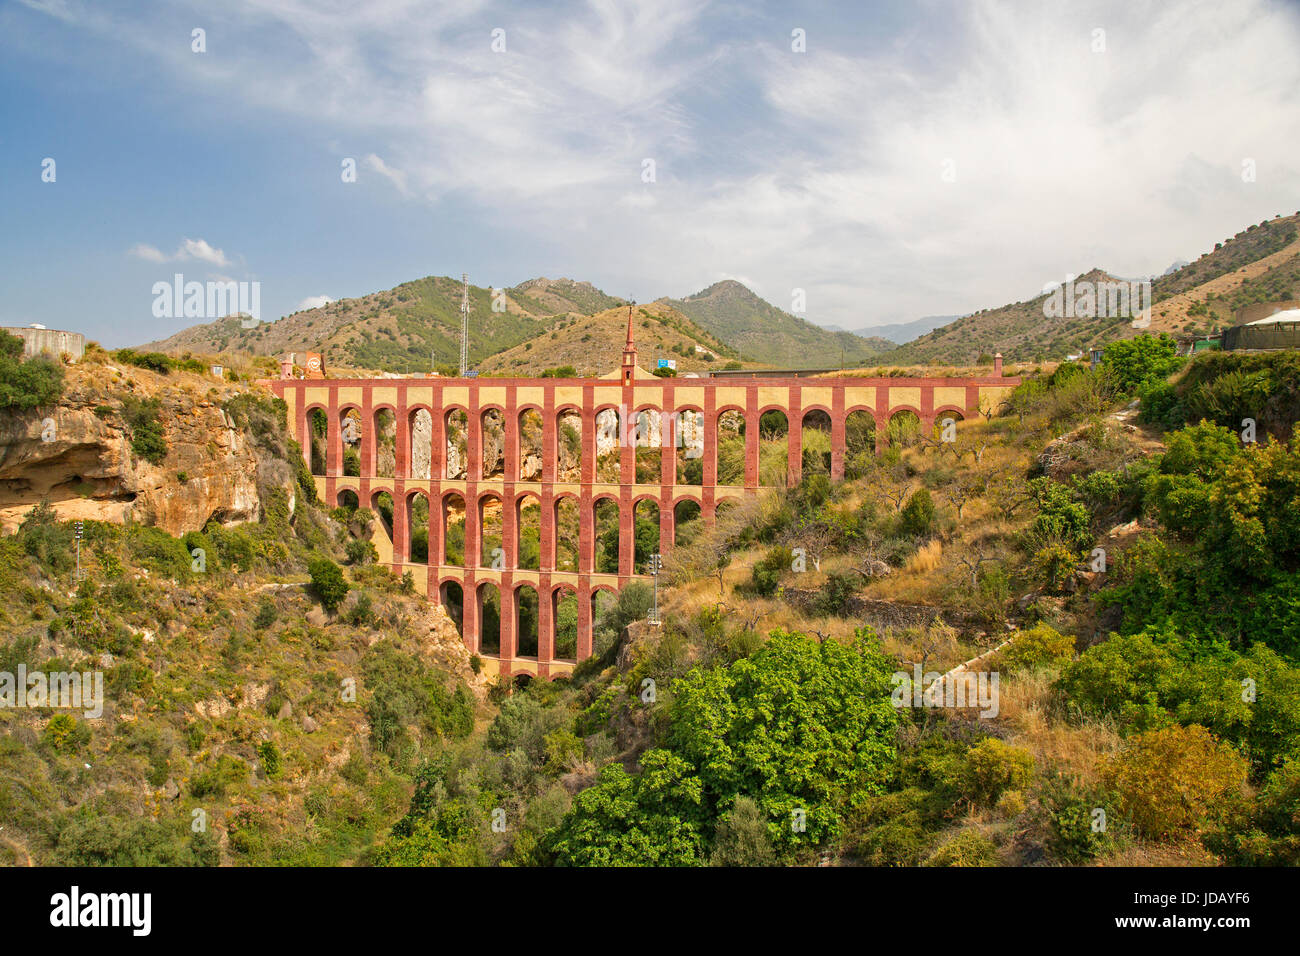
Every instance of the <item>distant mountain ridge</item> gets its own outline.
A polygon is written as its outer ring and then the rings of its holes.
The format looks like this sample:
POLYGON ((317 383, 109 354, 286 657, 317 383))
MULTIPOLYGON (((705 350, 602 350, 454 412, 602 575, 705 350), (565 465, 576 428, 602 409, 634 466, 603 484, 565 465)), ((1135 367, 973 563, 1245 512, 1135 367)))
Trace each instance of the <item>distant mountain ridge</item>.
POLYGON ((904 344, 939 327, 947 324, 961 317, 957 315, 947 315, 945 316, 928 316, 907 322, 889 325, 881 325, 851 330, 853 334, 870 339, 883 339, 898 345, 904 344))
POLYGON ((888 340, 866 338, 847 332, 826 329, 775 307, 735 280, 722 280, 685 299, 662 298, 656 301, 665 303, 688 317, 701 327, 736 349, 743 358, 776 366, 809 368, 859 364, 893 347, 888 340))

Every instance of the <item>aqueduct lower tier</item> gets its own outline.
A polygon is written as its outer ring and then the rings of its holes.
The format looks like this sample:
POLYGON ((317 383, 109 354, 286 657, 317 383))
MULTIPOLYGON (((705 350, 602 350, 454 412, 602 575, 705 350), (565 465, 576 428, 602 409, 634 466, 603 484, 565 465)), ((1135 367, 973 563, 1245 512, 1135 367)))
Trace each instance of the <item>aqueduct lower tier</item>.
POLYGON ((593 602, 598 591, 616 592, 646 569, 634 566, 634 518, 637 502, 652 501, 659 509, 659 550, 672 549, 676 506, 693 501, 705 523, 712 523, 719 505, 759 491, 759 418, 776 409, 787 421, 786 481, 792 484, 802 479, 804 417, 815 410, 829 419, 831 480, 844 479, 846 420, 857 411, 871 416, 878 451, 892 416, 904 410, 915 414, 927 435, 946 411, 966 419, 997 401, 1021 380, 1002 376, 959 378, 884 378, 660 379, 633 366, 618 377, 595 379, 452 378, 276 380, 270 388, 287 402, 289 421, 312 466, 312 421, 321 410, 327 424, 315 479, 320 497, 332 508, 351 492, 362 506, 391 495, 391 533, 375 535, 380 561, 399 573, 412 572, 417 589, 435 603, 461 591, 460 625, 467 648, 484 656, 489 671, 547 677, 566 672, 592 652, 593 602), (719 484, 718 422, 730 412, 743 417, 744 484, 719 484), (660 463, 657 482, 637 481, 637 441, 630 433, 645 411, 658 420, 660 463), (595 508, 606 499, 618 506, 617 569, 596 570, 595 508), (556 516, 563 501, 576 503, 580 523, 575 570, 557 568, 556 516), (516 522, 526 498, 540 505, 540 538, 536 569, 520 568, 516 522), (684 415, 702 432, 702 478, 690 485, 681 483, 677 457, 684 415), (541 418, 541 462, 532 481, 520 481, 522 416, 534 413, 541 418), (484 417, 494 410, 504 420, 501 477, 483 478, 484 417), (566 593, 577 596, 577 642, 568 658, 556 657, 556 609, 566 593), (499 593, 499 654, 486 653, 479 642, 484 592, 490 584, 499 593), (516 633, 521 596, 529 588, 536 600, 536 656, 520 654, 516 633), (580 421, 581 462, 575 474, 562 474, 558 452, 562 420, 572 424, 575 414, 580 421), (464 512, 463 567, 446 563, 445 514, 459 500, 464 512), (413 561, 408 519, 419 495, 429 506, 426 561, 413 561), (501 549, 489 557, 479 552, 484 505, 500 506, 501 549), (618 414, 618 439, 610 466, 597 471, 597 445, 612 415, 618 414), (462 462, 458 447, 449 455, 447 422, 461 410, 467 425, 462 462), (390 431, 384 451, 386 476, 378 470, 380 420, 390 431), (413 449, 418 421, 421 449, 413 449), (356 443, 345 457, 345 440, 356 443))

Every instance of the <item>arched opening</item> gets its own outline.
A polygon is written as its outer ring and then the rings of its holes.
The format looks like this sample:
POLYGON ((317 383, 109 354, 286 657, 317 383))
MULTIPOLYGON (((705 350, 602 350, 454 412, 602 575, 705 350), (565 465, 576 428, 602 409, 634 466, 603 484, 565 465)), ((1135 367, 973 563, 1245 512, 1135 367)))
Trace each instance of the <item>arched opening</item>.
POLYGON ((852 480, 864 477, 874 469, 876 462, 876 443, 875 418, 871 412, 859 409, 850 413, 846 418, 844 460, 846 479, 852 480))
POLYGON ((538 633, 539 615, 539 601, 537 592, 530 584, 522 584, 515 588, 517 657, 537 658, 539 653, 539 637, 538 633))
POLYGON ((417 479, 432 479, 432 454, 433 420, 431 413, 427 409, 418 408, 410 414, 408 421, 410 440, 410 477, 417 479))
POLYGON ((635 483, 641 485, 660 485, 662 481, 662 416, 658 409, 641 409, 633 416, 635 449, 635 483))
POLYGON ((454 492, 442 496, 442 527, 443 549, 442 564, 460 567, 465 567, 465 516, 466 512, 464 499, 461 494, 454 492))
POLYGON ((946 409, 936 414, 931 436, 934 441, 941 442, 955 442, 959 424, 965 420, 961 412, 951 409, 946 409))
POLYGON ((618 637, 618 633, 611 627, 596 627, 617 602, 617 594, 610 589, 603 587, 592 589, 589 599, 589 608, 590 618, 593 623, 593 634, 592 653, 596 656, 603 654, 618 637))
POLYGON ((408 538, 409 562, 428 565, 429 561, 430 508, 427 496, 423 492, 416 491, 408 494, 407 499, 408 538))
POLYGON ((554 638, 553 653, 554 658, 560 660, 577 661, 578 598, 576 590, 566 587, 557 587, 552 592, 552 617, 554 638))
POLYGON ((444 581, 439 588, 439 601, 445 609, 463 638, 464 634, 463 627, 463 588, 457 581, 444 581))
POLYGON ((581 480, 583 458, 582 443, 582 421, 580 411, 573 409, 567 409, 560 412, 557 420, 556 461, 556 480, 564 482, 577 482, 581 480))
POLYGON ((646 498, 635 503, 634 510, 634 537, 633 574, 649 574, 648 566, 651 555, 659 551, 660 539, 660 508, 657 501, 646 498))
POLYGON ((813 409, 806 412, 802 419, 801 437, 802 447, 802 474, 805 478, 814 474, 831 475, 831 420, 828 413, 820 409, 813 409))
POLYGON ((518 425, 519 447, 517 480, 521 481, 540 482, 543 476, 544 426, 542 415, 536 409, 530 408, 520 412, 518 425))
POLYGON ((922 438, 922 431, 920 419, 916 413, 906 408, 895 412, 890 418, 887 431, 889 445, 903 448, 912 447, 918 444, 922 438))
POLYGON ((578 499, 567 495, 554 500, 554 528, 556 537, 555 546, 555 571, 579 572, 580 540, 580 512, 578 499))
POLYGON ((788 439, 789 429, 788 417, 785 412, 779 409, 771 409, 761 414, 759 422, 759 483, 766 486, 785 487, 787 483, 789 455, 788 439))
POLYGON ((619 570, 619 541, 620 535, 618 502, 606 496, 593 503, 593 532, 595 536, 595 573, 617 574, 619 570))
POLYGON ((516 498, 516 567, 522 569, 541 570, 541 507, 540 498, 533 494, 522 494, 516 498))
POLYGON ((699 520, 701 516, 701 506, 693 500, 681 500, 673 508, 674 522, 674 535, 673 539, 674 547, 685 545, 693 541, 702 524, 699 520))
POLYGON ((486 494, 479 497, 478 502, 480 558, 478 566, 486 568, 504 569, 506 565, 502 531, 502 523, 503 515, 501 498, 495 494, 486 494))
POLYGON ((317 407, 308 412, 307 419, 310 445, 309 449, 310 469, 312 474, 323 476, 327 474, 328 424, 328 415, 324 409, 317 407))
POLYGON ((354 512, 360 505, 359 499, 356 491, 349 489, 343 489, 338 492, 336 499, 337 506, 354 512))
POLYGON ((450 479, 462 479, 466 477, 466 465, 468 441, 468 416, 464 409, 454 408, 445 413, 444 420, 445 448, 445 478, 450 479))
POLYGON ((484 582, 479 584, 476 590, 478 606, 479 634, 479 645, 480 653, 495 655, 500 655, 501 621, 501 605, 499 588, 495 582, 484 582))
POLYGON ((377 410, 374 415, 375 429, 375 474, 380 477, 396 477, 396 417, 392 408, 384 407, 377 410))
POLYGON ((379 555, 381 562, 392 560, 393 548, 393 531, 394 501, 392 495, 387 491, 376 491, 371 498, 371 508, 380 519, 380 525, 384 532, 387 542, 387 553, 379 555))
POLYGON ((621 483, 621 450, 623 439, 619 410, 607 407, 596 414, 596 460, 595 481, 607 483, 621 483))
POLYGON ((715 438, 717 462, 717 484, 743 486, 745 482, 745 422, 743 413, 735 408, 722 411, 718 417, 715 438))
POLYGON ((672 424, 674 433, 672 437, 675 448, 675 480, 677 484, 699 486, 703 485, 704 427, 704 418, 702 413, 693 409, 685 409, 676 413, 672 424))
POLYGON ((530 686, 534 679, 534 675, 527 673, 520 673, 512 676, 512 683, 515 690, 521 691, 525 690, 530 686))
POLYGON ((492 407, 481 414, 481 452, 482 456, 480 478, 487 479, 504 476, 505 422, 503 412, 492 407))
POLYGON ((339 425, 341 432, 343 462, 343 475, 357 477, 361 476, 361 463, 360 450, 363 432, 363 426, 359 408, 349 407, 340 413, 339 425))

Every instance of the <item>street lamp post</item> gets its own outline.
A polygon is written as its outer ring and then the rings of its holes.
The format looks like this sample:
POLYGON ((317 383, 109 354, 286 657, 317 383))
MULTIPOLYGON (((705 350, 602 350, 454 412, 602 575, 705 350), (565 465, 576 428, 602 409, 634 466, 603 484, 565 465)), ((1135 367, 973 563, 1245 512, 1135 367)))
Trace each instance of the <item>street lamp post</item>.
POLYGON ((662 555, 657 552, 651 555, 648 561, 649 571, 653 579, 653 599, 650 617, 650 623, 657 625, 661 623, 659 619, 657 603, 657 582, 659 574, 662 568, 662 555))

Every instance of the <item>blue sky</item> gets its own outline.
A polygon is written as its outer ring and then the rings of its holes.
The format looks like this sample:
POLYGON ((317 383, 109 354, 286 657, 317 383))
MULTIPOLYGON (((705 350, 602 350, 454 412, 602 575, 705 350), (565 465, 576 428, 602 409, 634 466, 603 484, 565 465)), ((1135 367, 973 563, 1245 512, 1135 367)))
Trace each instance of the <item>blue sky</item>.
POLYGON ((641 299, 689 294, 723 278, 737 278, 783 309, 804 289, 809 320, 849 328, 1001 305, 1095 265, 1125 276, 1159 273, 1175 259, 1190 259, 1252 222, 1300 210, 1300 8, 1291 2, 770 4, 681 2, 540 4, 230 0, 220 3, 0 1, 0 190, 1 322, 77 329, 111 347, 160 338, 192 322, 151 315, 155 281, 259 280, 265 320, 318 298, 356 296, 425 275, 468 273, 477 285, 507 286, 538 275, 585 278, 611 293, 641 299), (341 161, 356 159, 357 182, 342 182, 341 161), (206 30, 206 53, 192 51, 193 29, 206 30), (44 158, 56 160, 56 181, 41 182, 44 158), (792 51, 792 30, 805 31, 806 51, 792 51), (644 160, 655 160, 655 181, 643 182, 644 160), (504 30, 505 52, 491 49, 496 29, 504 30))

